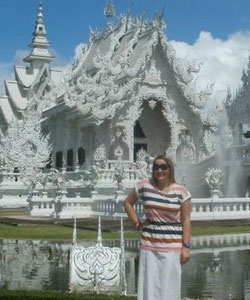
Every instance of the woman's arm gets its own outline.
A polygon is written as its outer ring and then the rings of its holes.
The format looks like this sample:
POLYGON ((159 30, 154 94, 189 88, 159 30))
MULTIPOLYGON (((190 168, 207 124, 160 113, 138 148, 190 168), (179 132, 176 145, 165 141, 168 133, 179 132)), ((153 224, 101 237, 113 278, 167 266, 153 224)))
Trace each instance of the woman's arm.
POLYGON ((182 205, 181 210, 181 214, 183 229, 183 246, 181 251, 180 260, 182 264, 184 264, 188 262, 190 258, 190 248, 191 228, 190 213, 191 215, 191 199, 187 199, 182 205))
POLYGON ((138 198, 136 194, 135 190, 132 190, 128 195, 125 200, 124 203, 124 207, 126 212, 134 225, 136 229, 139 229, 140 225, 141 224, 139 219, 133 207, 136 202, 137 202, 138 198))

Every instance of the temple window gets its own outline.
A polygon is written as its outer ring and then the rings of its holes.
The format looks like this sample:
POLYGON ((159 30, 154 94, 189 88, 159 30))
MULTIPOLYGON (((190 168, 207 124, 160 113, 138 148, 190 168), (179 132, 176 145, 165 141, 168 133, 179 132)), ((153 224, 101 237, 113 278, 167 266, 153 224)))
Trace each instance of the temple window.
POLYGON ((56 168, 58 169, 62 168, 63 159, 63 155, 62 151, 58 151, 60 152, 56 152, 56 168))
POLYGON ((46 168, 49 169, 51 168, 52 160, 53 155, 51 151, 48 162, 46 165, 46 168))
POLYGON ((137 138, 146 138, 146 137, 140 124, 139 121, 136 121, 134 128, 134 137, 137 138))
POLYGON ((73 166, 73 149, 69 149, 67 152, 67 171, 71 171, 73 166))
POLYGON ((78 149, 78 163, 79 165, 83 165, 85 161, 85 150, 81 147, 79 148, 78 149))

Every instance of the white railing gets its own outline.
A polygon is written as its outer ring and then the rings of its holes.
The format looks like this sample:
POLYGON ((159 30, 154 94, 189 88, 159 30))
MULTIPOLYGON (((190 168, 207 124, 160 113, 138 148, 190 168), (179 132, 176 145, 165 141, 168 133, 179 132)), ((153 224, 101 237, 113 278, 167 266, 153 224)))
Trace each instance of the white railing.
MULTIPOLYGON (((191 238, 192 250, 192 254, 197 253, 210 253, 217 252, 215 253, 230 251, 250 249, 250 233, 241 233, 237 234, 233 234, 213 235, 196 236, 191 238)), ((139 248, 140 240, 136 239, 127 239, 123 242, 125 242, 125 248, 131 251, 135 251, 139 248)), ((115 247, 119 246, 120 240, 104 240, 103 242, 105 246, 111 247, 115 247)))
MULTIPOLYGON (((250 198, 219 198, 215 199, 209 198, 203 198, 199 199, 192 199, 192 207, 191 220, 214 220, 233 219, 250 218, 250 198)), ((104 216, 114 216, 121 215, 126 216, 123 206, 123 199, 121 199, 117 202, 111 200, 101 201, 95 200, 92 207, 94 212, 104 216)), ((135 209, 138 215, 143 216, 143 202, 139 202, 135 205, 135 209)))
POLYGON ((125 169, 133 169, 134 167, 134 163, 130 161, 126 160, 128 161, 112 160, 108 160, 107 165, 108 168, 110 169, 114 169, 118 166, 122 166, 125 169))
POLYGON ((200 199, 192 199, 192 212, 191 214, 192 220, 218 220, 250 218, 250 198, 209 198, 205 199, 204 197, 200 199))
POLYGON ((23 174, 19 173, 9 172, 1 172, 0 175, 0 182, 1 188, 6 188, 10 186, 10 185, 14 188, 21 185, 26 189, 27 189, 24 184, 23 181, 23 174))
MULTIPOLYGON (((91 197, 80 197, 80 195, 73 197, 67 197, 66 191, 52 198, 46 194, 36 194, 29 198, 30 214, 33 215, 40 215, 45 214, 60 218, 70 218, 76 216, 83 217, 87 217, 99 215, 109 217, 116 217, 120 216, 127 217, 123 206, 123 202, 125 198, 125 194, 120 194, 119 197, 115 196, 101 196, 94 192, 91 197)), ((192 207, 191 220, 219 220, 242 219, 246 219, 250 218, 250 198, 208 198, 192 199, 192 207)), ((138 201, 134 207, 137 213, 141 217, 143 217, 143 205, 142 201, 138 201)))
MULTIPOLYGON (((115 175, 116 171, 113 169, 101 169, 97 172, 99 172, 99 182, 101 181, 105 181, 114 182, 115 180, 115 175)), ((139 172, 138 170, 130 169, 124 169, 123 177, 123 181, 130 180, 135 181, 139 179, 139 172)), ((97 185, 98 187, 98 182, 97 185)))

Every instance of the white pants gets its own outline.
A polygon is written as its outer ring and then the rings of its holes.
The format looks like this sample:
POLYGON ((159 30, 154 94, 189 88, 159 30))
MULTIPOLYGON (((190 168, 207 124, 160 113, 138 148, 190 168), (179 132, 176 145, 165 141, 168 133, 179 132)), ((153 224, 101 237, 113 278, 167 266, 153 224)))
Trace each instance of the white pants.
POLYGON ((142 249, 140 249, 139 272, 138 283, 137 300, 181 300, 181 275, 180 252, 160 252, 142 249))

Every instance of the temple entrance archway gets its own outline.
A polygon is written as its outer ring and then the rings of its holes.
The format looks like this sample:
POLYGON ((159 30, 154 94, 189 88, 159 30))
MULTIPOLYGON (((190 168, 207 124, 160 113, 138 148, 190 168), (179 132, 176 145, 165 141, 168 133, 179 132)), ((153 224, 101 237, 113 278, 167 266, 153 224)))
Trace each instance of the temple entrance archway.
POLYGON ((136 154, 141 148, 147 151, 148 154, 153 157, 159 154, 163 154, 167 150, 170 145, 171 139, 171 131, 169 122, 164 118, 162 111, 162 106, 160 102, 157 103, 154 108, 151 108, 145 100, 142 106, 142 112, 139 118, 135 123, 134 128, 134 160, 136 160, 136 154))

